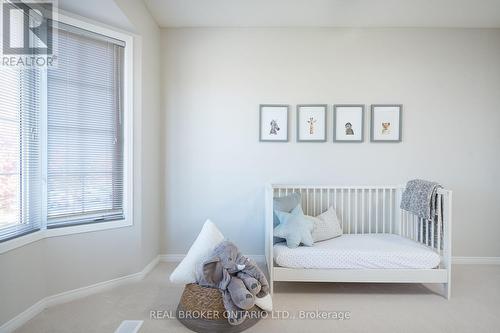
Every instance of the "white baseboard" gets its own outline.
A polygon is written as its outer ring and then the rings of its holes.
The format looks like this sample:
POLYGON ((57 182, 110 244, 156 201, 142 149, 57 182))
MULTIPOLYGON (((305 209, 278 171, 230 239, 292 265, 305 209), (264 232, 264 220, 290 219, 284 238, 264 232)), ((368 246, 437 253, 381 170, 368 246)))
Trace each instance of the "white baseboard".
POLYGON ((67 302, 84 297, 125 284, 142 280, 158 263, 160 260, 160 256, 157 256, 139 272, 133 274, 102 282, 76 289, 67 291, 62 293, 46 297, 37 302, 15 317, 0 326, 0 332, 11 332, 18 328, 48 307, 67 302))
POLYGON ((491 265, 500 265, 500 257, 461 257, 455 256, 457 257, 452 257, 452 264, 472 264, 491 265))
MULTIPOLYGON (((165 262, 174 263, 180 262, 185 256, 185 254, 163 254, 159 256, 161 262, 165 262)), ((249 258, 252 259, 258 263, 265 263, 265 256, 263 255, 245 255, 249 258)))

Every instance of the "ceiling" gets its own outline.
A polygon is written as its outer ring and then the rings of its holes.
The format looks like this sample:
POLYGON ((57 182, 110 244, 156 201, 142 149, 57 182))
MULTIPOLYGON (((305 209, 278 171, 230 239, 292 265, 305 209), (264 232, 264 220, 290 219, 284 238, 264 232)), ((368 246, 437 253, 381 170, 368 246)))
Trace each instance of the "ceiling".
POLYGON ((500 0, 144 0, 153 16, 161 27, 458 27, 481 28, 500 28, 500 0))
POLYGON ((134 27, 114 0, 87 0, 83 1, 79 0, 58 0, 57 3, 59 9, 91 19, 100 22, 129 31, 134 31, 134 27))

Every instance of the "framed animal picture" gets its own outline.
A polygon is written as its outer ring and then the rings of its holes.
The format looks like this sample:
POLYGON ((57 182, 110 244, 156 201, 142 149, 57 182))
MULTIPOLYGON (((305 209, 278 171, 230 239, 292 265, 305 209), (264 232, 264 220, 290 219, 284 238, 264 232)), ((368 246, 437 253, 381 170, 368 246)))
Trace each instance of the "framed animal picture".
POLYGON ((310 105, 297 105, 297 141, 302 142, 326 142, 326 125, 327 105, 319 104, 312 104, 310 105))
POLYGON ((345 105, 334 105, 333 128, 334 128, 333 141, 338 142, 363 142, 364 138, 364 105, 352 104, 345 105))
POLYGON ((402 138, 402 105, 397 104, 393 105, 371 105, 371 142, 401 142, 402 138))
POLYGON ((288 142, 288 117, 289 105, 262 104, 259 108, 260 115, 259 136, 259 140, 263 142, 288 142))

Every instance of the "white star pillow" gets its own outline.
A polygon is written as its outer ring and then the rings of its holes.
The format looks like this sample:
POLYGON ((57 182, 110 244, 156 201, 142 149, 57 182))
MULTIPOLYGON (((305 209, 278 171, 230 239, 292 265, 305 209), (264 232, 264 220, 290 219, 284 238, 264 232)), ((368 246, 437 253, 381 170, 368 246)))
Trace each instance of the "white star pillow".
POLYGON ((290 248, 295 248, 302 244, 308 246, 312 246, 314 242, 311 234, 314 225, 313 222, 304 215, 300 204, 289 213, 281 211, 275 211, 276 214, 280 222, 279 225, 274 228, 274 236, 286 239, 287 246, 290 248))

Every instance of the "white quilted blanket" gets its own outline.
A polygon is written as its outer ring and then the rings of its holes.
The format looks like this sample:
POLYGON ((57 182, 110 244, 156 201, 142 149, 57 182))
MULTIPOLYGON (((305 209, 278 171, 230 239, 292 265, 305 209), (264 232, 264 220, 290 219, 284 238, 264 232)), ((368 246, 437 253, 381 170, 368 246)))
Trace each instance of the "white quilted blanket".
POLYGON ((274 244, 274 258, 277 264, 283 267, 296 268, 341 269, 413 269, 436 268, 440 262, 439 254, 423 245, 397 235, 389 234, 345 234, 339 237, 315 243, 312 247, 301 246, 293 249, 288 248, 285 243, 274 244))

